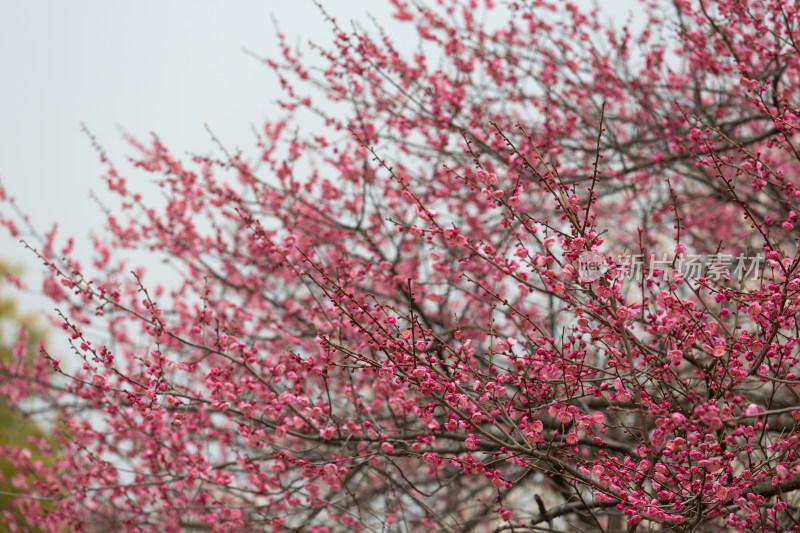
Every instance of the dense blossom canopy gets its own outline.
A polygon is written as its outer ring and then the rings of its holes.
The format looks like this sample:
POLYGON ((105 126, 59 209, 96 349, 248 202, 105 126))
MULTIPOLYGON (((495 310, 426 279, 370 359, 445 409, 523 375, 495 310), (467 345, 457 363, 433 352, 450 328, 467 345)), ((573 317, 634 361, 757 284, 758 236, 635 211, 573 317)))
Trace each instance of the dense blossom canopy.
MULTIPOLYGON (((43 531, 421 531, 800 531, 800 407, 796 316, 800 302, 800 259, 795 228, 800 199, 798 138, 800 78, 798 15, 793 1, 680 0, 646 3, 636 29, 606 22, 606 14, 558 1, 441 0, 420 5, 393 0, 396 28, 362 20, 362 27, 330 19, 331 43, 282 48, 282 57, 263 59, 284 88, 283 118, 261 125, 254 152, 233 153, 220 138, 216 157, 177 157, 159 140, 133 144, 135 169, 122 170, 104 157, 108 189, 118 196, 90 261, 81 260, 51 231, 37 242, 22 234, 49 270, 43 289, 56 303, 73 351, 47 349, 34 361, 3 362, 2 396, 18 409, 58 415, 52 428, 65 452, 46 465, 26 448, 1 449, 17 469, 12 494, 23 513, 43 531), (122 260, 130 249, 169 261, 180 281, 168 283, 122 260), (127 174, 157 178, 164 197, 143 197, 127 174)), ((22 219, 7 215, 2 221, 15 235, 22 219)))

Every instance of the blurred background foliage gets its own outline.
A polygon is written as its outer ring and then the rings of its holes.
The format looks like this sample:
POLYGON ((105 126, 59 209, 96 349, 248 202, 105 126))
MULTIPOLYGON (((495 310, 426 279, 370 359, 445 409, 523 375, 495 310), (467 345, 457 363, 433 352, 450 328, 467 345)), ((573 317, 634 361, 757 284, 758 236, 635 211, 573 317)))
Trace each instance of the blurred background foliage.
POLYGON ((56 441, 49 435, 46 427, 31 416, 31 412, 36 410, 35 399, 19 402, 9 396, 9 388, 16 384, 24 386, 24 381, 19 379, 22 365, 30 365, 34 357, 39 357, 39 346, 45 340, 47 329, 43 320, 35 314, 22 312, 13 296, 13 288, 9 280, 19 275, 20 269, 0 260, 0 451, 0 505, 0 531, 39 531, 28 524, 12 494, 17 494, 33 480, 31 472, 20 472, 10 458, 10 450, 29 450, 31 461, 41 461, 46 467, 54 463, 56 456, 52 454, 45 455, 36 443, 47 443, 47 447, 56 447, 56 441), (26 337, 23 345, 19 340, 26 337))

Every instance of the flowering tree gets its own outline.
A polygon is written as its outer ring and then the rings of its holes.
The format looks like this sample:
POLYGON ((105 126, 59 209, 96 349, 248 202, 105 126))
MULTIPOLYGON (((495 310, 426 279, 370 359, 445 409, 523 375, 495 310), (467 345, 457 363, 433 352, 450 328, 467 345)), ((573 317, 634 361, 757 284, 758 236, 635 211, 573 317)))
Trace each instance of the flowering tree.
MULTIPOLYGON (((284 44, 282 58, 265 59, 285 89, 286 118, 263 125, 255 154, 230 153, 219 140, 220 156, 179 159, 159 140, 135 145, 137 171, 157 176, 165 199, 144 198, 107 158, 107 186, 120 199, 87 267, 50 233, 33 246, 50 272, 43 287, 60 309, 58 321, 72 341, 70 359, 44 349, 23 391, 59 413, 58 439, 69 452, 46 468, 18 453, 13 460, 39 477, 19 481, 17 503, 43 530, 220 531, 415 531, 427 528, 444 531, 779 531, 800 529, 800 410, 796 313, 800 302, 800 261, 794 224, 800 202, 797 93, 800 88, 798 16, 793 2, 679 0, 648 4, 641 31, 604 24, 602 13, 555 1, 531 0, 496 8, 491 0, 445 0, 430 8, 392 0, 396 17, 419 41, 399 48, 381 27, 348 29, 331 19, 333 44, 300 50, 284 44), (167 258, 180 275, 179 283, 160 283, 120 258, 130 248, 167 258), (314 131, 296 130, 294 120, 308 112, 320 122, 314 131)), ((18 219, 7 217, 4 224, 16 233, 18 219)))

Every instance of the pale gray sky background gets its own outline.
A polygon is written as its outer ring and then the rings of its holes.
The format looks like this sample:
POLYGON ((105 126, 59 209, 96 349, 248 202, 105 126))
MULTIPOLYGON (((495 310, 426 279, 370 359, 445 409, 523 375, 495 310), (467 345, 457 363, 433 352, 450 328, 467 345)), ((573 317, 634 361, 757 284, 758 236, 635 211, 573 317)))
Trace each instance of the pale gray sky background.
MULTIPOLYGON (((122 129, 145 141, 153 131, 179 155, 187 151, 204 153, 213 149, 203 124, 208 124, 229 147, 250 148, 254 143, 250 124, 259 125, 276 110, 272 103, 281 95, 271 71, 243 52, 244 48, 266 56, 278 51, 271 13, 278 19, 282 31, 288 35, 321 36, 330 30, 311 0, 287 2, 243 1, 230 2, 194 1, 111 2, 97 1, 5 2, 0 15, 0 179, 41 230, 58 220, 64 232, 81 238, 98 229, 104 220, 88 194, 90 189, 103 193, 102 166, 80 124, 85 123, 128 177, 150 179, 125 165, 125 155, 133 152, 121 138, 122 129)), ((0 257, 32 263, 30 256, 6 236, 1 235, 0 257)), ((335 14, 352 17, 361 14, 368 1, 337 1, 327 8, 335 14)), ((388 10, 378 2, 369 2, 369 9, 380 17, 388 10)))
MULTIPOLYGON (((311 0, 274 1, 142 0, 135 2, 41 0, 33 2, 3 2, 0 11, 0 180, 42 231, 58 220, 63 235, 71 235, 84 243, 80 249, 88 251, 88 235, 102 231, 103 216, 89 196, 92 189, 104 196, 105 185, 100 178, 104 170, 81 127, 82 122, 92 131, 122 172, 132 180, 150 178, 127 167, 125 156, 133 152, 121 138, 121 130, 146 141, 153 131, 177 154, 211 152, 214 148, 203 125, 207 123, 227 146, 253 152, 252 124, 260 128, 266 118, 280 114, 273 102, 282 95, 271 71, 243 52, 245 48, 265 57, 279 54, 271 14, 278 20, 282 32, 292 39, 330 41, 330 28, 311 0)), ((373 14, 390 31, 395 24, 389 16, 393 9, 380 0, 321 0, 328 11, 342 22, 356 19, 368 24, 367 13, 373 14)), ((39 269, 32 255, 0 230, 0 258, 27 264, 29 275, 39 269)), ((600 2, 616 20, 627 19, 636 2, 632 0, 600 2)))

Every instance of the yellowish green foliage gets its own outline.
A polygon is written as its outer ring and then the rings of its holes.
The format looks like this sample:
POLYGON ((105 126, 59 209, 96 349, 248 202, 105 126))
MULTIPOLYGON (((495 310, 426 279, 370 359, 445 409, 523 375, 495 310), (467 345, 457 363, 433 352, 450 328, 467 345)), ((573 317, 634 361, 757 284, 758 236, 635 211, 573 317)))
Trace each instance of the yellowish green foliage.
MULTIPOLYGON (((29 364, 31 359, 37 356, 37 341, 44 339, 44 327, 33 315, 21 313, 15 300, 11 297, 9 284, 6 280, 6 274, 12 271, 7 264, 0 262, 0 381, 10 383, 13 375, 21 365, 29 364), (14 348, 18 341, 20 326, 28 332, 28 337, 25 356, 20 359, 14 355, 14 348)), ((30 443, 29 437, 47 438, 39 425, 28 417, 18 406, 13 406, 8 397, 0 394, 0 447, 25 448, 30 450, 32 460, 40 460, 46 465, 53 462, 54 457, 44 457, 38 449, 30 443)), ((17 471, 7 458, 0 453, 0 512, 9 511, 15 516, 19 526, 26 530, 24 518, 18 511, 13 499, 9 494, 20 492, 13 485, 13 477, 24 474, 17 471)), ((0 532, 9 528, 0 513, 0 532)), ((49 443, 53 443, 52 439, 46 439, 49 443)))

